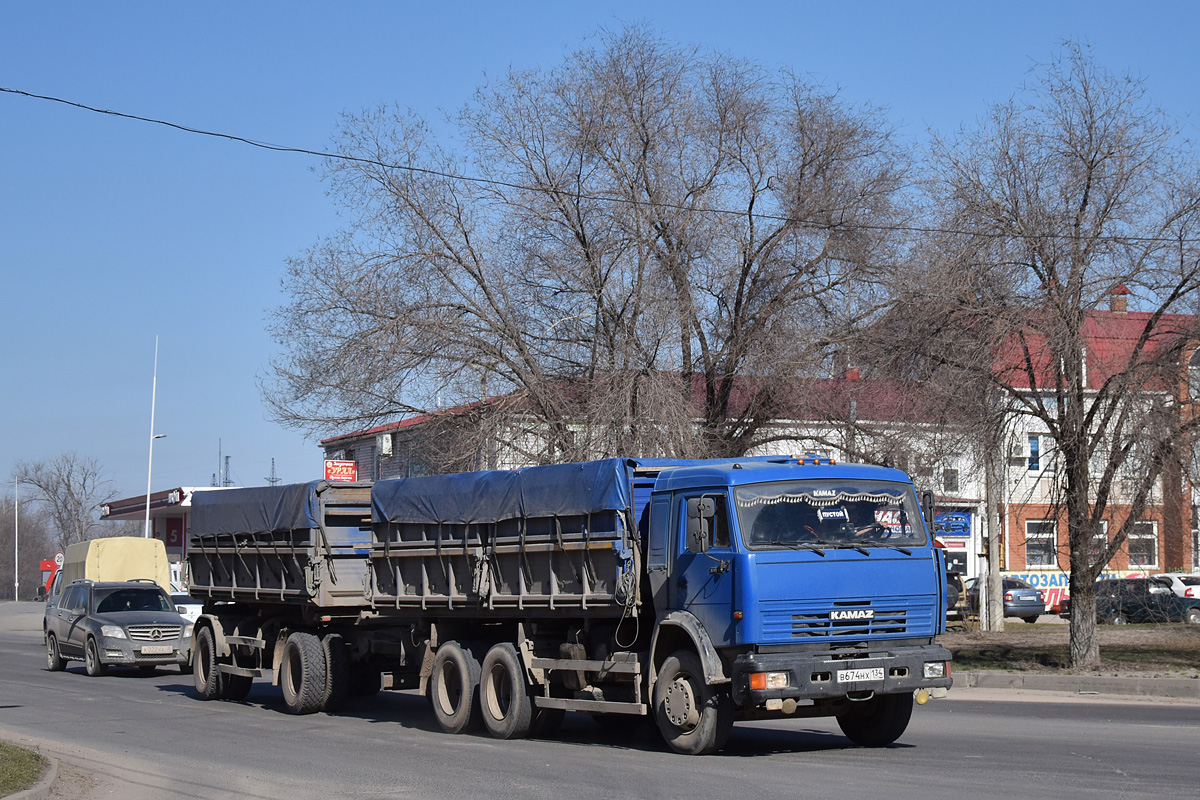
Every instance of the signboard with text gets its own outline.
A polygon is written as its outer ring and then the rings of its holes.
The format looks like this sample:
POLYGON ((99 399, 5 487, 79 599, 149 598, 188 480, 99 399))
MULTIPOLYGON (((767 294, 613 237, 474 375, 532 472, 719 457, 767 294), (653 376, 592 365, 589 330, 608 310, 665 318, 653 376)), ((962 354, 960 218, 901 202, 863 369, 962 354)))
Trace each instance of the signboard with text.
POLYGON ((331 481, 339 481, 354 482, 358 480, 357 473, 357 464, 355 461, 337 460, 325 460, 325 479, 331 481))

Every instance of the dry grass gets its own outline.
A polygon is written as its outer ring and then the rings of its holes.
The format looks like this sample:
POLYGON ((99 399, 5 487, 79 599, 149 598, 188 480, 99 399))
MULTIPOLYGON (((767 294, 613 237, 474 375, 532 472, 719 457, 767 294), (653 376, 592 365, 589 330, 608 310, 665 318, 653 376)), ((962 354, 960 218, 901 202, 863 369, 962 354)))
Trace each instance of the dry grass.
POLYGON ((45 760, 41 755, 0 741, 0 797, 5 797, 27 788, 38 780, 45 768, 45 760))
MULTIPOLYGON (((1058 624, 1030 624, 1009 620, 1004 631, 997 633, 979 631, 971 625, 951 629, 940 641, 954 653, 954 668, 961 670, 997 670, 1071 673, 1068 650, 1069 626, 1058 624)), ((1200 677, 1200 626, 1179 623, 1114 626, 1099 626, 1101 666, 1088 674, 1148 677, 1200 677)))

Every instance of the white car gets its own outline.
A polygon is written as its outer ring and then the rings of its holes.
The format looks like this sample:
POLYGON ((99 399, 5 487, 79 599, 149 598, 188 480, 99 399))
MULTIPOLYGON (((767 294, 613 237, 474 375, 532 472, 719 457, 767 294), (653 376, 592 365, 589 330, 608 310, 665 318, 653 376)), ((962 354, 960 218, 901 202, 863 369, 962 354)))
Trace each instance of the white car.
POLYGON ((191 623, 195 623, 203 609, 203 603, 185 593, 175 592, 171 594, 171 601, 175 606, 177 612, 191 623))
POLYGON ((1179 597, 1192 598, 1200 598, 1200 574, 1188 573, 1165 573, 1153 577, 1169 580, 1172 591, 1179 597))

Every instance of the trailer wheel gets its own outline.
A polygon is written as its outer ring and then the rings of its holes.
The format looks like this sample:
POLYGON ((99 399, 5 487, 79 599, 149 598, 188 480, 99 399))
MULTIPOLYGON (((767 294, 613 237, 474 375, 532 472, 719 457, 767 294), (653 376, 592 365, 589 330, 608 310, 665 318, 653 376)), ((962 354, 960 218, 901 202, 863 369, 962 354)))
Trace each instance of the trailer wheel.
POLYGON ((253 680, 250 676, 234 675, 226 673, 221 675, 221 698, 226 700, 235 701, 243 700, 249 693, 252 687, 253 680))
POLYGON ((503 642, 493 646, 486 655, 482 666, 480 688, 481 715, 485 726, 492 737, 500 739, 525 738, 529 733, 534 713, 523 669, 515 647, 511 643, 503 642))
POLYGON ((326 674, 325 655, 319 638, 311 633, 296 631, 289 635, 284 645, 280 682, 286 707, 292 714, 310 714, 320 709, 326 686, 326 674))
POLYGON ((198 698, 207 701, 221 698, 221 675, 217 667, 215 639, 212 629, 208 627, 203 627, 198 631, 192 654, 192 663, 194 684, 198 698))
POLYGON ((871 700, 852 702, 845 711, 837 715, 836 719, 843 733, 856 744, 867 747, 881 747, 893 743, 904 733, 910 720, 913 706, 913 695, 910 693, 875 695, 871 700))
POLYGON ((321 639, 326 666, 326 680, 321 702, 321 710, 327 712, 337 711, 344 706, 350 690, 350 670, 349 659, 343 638, 340 634, 326 633, 321 639))
POLYGON ((440 645, 435 654, 429 686, 430 698, 436 720, 441 728, 448 733, 461 733, 477 726, 479 715, 477 709, 481 667, 471 651, 454 640, 440 645))
POLYGON ((716 752, 722 748, 732 731, 734 710, 729 692, 707 684, 699 657, 691 650, 679 650, 668 657, 660 668, 654 688, 654 712, 659 729, 670 748, 682 754, 699 755, 716 752))

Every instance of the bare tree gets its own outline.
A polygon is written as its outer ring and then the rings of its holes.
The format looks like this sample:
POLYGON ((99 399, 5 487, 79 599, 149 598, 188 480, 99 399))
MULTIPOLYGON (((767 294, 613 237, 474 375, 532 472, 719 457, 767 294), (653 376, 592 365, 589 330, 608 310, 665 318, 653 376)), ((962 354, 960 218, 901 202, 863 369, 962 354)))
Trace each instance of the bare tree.
POLYGON ((19 521, 14 512, 14 497, 10 494, 0 499, 0 588, 0 597, 14 598, 14 583, 19 585, 19 600, 36 597, 41 581, 39 561, 52 558, 55 552, 50 533, 50 526, 40 508, 22 498, 18 507, 19 521), (20 552, 14 552, 14 538, 19 532, 19 540, 16 544, 20 552), (13 561, 15 555, 18 559, 15 573, 13 561))
POLYGON ((21 462, 15 467, 14 476, 22 485, 29 485, 34 491, 31 499, 41 504, 55 530, 54 543, 58 550, 64 550, 68 545, 93 538, 101 524, 98 519, 99 507, 116 495, 97 460, 67 453, 45 462, 21 462))
POLYGON ((908 304, 922 362, 945 375, 971 376, 970 385, 991 387, 980 395, 1007 420, 1032 420, 1053 439, 1055 502, 1066 522, 1072 605, 1070 654, 1073 667, 1098 665, 1094 582, 1149 505, 1161 478, 1167 491, 1179 491, 1178 447, 1194 424, 1181 368, 1197 334, 1192 316, 1200 280, 1197 227, 1200 222, 1200 188, 1194 156, 1162 113, 1147 103, 1142 82, 1099 69, 1087 49, 1068 44, 1063 57, 1039 69, 1031 89, 1009 102, 994 107, 977 128, 934 142, 932 195, 942 233, 929 248, 934 254, 921 301, 908 304), (1141 312, 1103 309, 1114 291, 1130 291, 1141 312), (1102 338, 1114 343, 1106 351, 1094 346, 1102 338))
POLYGON ((605 33, 554 70, 513 72, 483 88, 453 121, 462 150, 451 153, 419 118, 385 109, 347 118, 339 139, 345 158, 327 164, 332 194, 345 205, 349 228, 292 261, 284 286, 291 300, 275 312, 270 329, 284 349, 262 389, 277 418, 315 433, 366 425, 379 419, 499 396, 515 397, 512 445, 528 447, 534 460, 633 452, 689 455, 742 453, 770 436, 763 426, 780 413, 779 382, 819 371, 828 344, 848 319, 875 310, 879 274, 893 255, 888 223, 898 220, 907 161, 874 109, 853 109, 790 74, 774 75, 729 56, 670 46, 641 27, 605 33))

